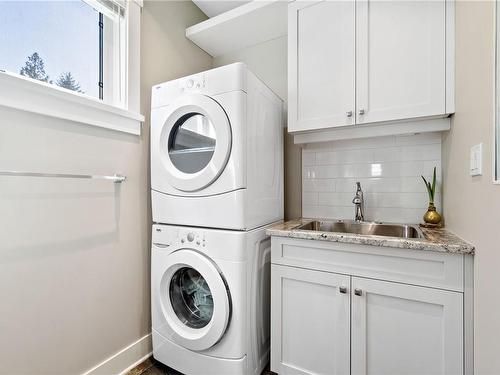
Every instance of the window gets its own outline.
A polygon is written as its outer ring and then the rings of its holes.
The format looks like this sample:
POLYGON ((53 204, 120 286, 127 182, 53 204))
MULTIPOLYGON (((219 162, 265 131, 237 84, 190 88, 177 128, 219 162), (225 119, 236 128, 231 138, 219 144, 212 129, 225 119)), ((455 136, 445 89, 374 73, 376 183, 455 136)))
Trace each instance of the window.
POLYGON ((124 23, 125 6, 116 0, 67 0, 65 1, 0 1, 0 70, 18 74, 55 85, 79 93, 101 99, 107 103, 125 107, 124 83, 125 76, 124 69, 124 23))

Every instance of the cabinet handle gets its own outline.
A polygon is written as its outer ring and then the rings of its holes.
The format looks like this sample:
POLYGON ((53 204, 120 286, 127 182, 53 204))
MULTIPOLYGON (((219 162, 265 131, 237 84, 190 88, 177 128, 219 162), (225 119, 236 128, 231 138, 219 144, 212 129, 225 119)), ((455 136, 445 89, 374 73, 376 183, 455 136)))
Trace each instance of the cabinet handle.
POLYGON ((339 292, 343 294, 346 294, 347 292, 347 287, 343 286, 340 286, 339 288, 339 292))
POLYGON ((357 296, 361 296, 362 294, 362 290, 357 288, 354 290, 354 294, 357 296))
POLYGON ((346 116, 350 118, 351 117, 353 116, 353 111, 347 111, 346 114, 346 116))
POLYGON ((360 115, 364 115, 365 114, 365 110, 363 109, 359 109, 358 114, 360 115))

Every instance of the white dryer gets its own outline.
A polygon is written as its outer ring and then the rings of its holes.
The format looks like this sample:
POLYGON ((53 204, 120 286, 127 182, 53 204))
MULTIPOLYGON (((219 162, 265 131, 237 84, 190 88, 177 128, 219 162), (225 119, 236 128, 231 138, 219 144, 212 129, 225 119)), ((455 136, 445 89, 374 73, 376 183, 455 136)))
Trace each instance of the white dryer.
POLYGON ((153 225, 152 241, 152 318, 153 354, 157 360, 185 374, 222 375, 260 375, 269 360, 270 278, 270 239, 265 233, 266 226, 246 232, 161 225, 153 225))
POLYGON ((151 134, 151 177, 153 222, 160 223, 243 230, 254 228, 283 219, 283 116, 282 101, 240 62, 154 86, 152 90, 151 134))

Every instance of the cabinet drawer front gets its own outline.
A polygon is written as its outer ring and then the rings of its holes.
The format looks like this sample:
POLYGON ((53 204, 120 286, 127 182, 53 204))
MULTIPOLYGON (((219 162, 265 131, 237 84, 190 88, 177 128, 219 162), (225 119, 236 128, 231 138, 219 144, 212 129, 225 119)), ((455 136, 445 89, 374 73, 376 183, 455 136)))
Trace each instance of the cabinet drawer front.
POLYGON ((362 245, 273 237, 272 242, 272 263, 324 271, 333 272, 378 279, 432 287, 456 291, 464 291, 463 281, 464 261, 463 255, 416 250, 410 250, 362 245))
POLYGON ((463 374, 463 294, 454 292, 354 277, 352 277, 352 344, 352 375, 383 374, 463 374))
POLYGON ((273 265, 271 273, 271 293, 272 297, 271 318, 271 370, 282 375, 303 375, 307 374, 344 375, 350 372, 350 276, 300 269, 292 267, 273 265))

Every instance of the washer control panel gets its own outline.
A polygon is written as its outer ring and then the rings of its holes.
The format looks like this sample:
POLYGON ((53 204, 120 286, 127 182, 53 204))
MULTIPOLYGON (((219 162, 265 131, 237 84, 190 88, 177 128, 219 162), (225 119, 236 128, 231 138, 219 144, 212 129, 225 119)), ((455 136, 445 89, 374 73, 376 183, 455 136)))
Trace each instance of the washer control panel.
POLYGON ((202 248, 206 246, 205 234, 202 231, 201 233, 188 228, 177 227, 173 228, 168 228, 162 225, 153 225, 152 238, 153 245, 159 248, 165 248, 173 246, 173 247, 177 246, 197 248, 202 248))
POLYGON ((204 235, 198 233, 191 230, 179 230, 178 235, 177 237, 180 243, 183 244, 196 247, 199 246, 203 247, 206 245, 206 241, 204 235))

